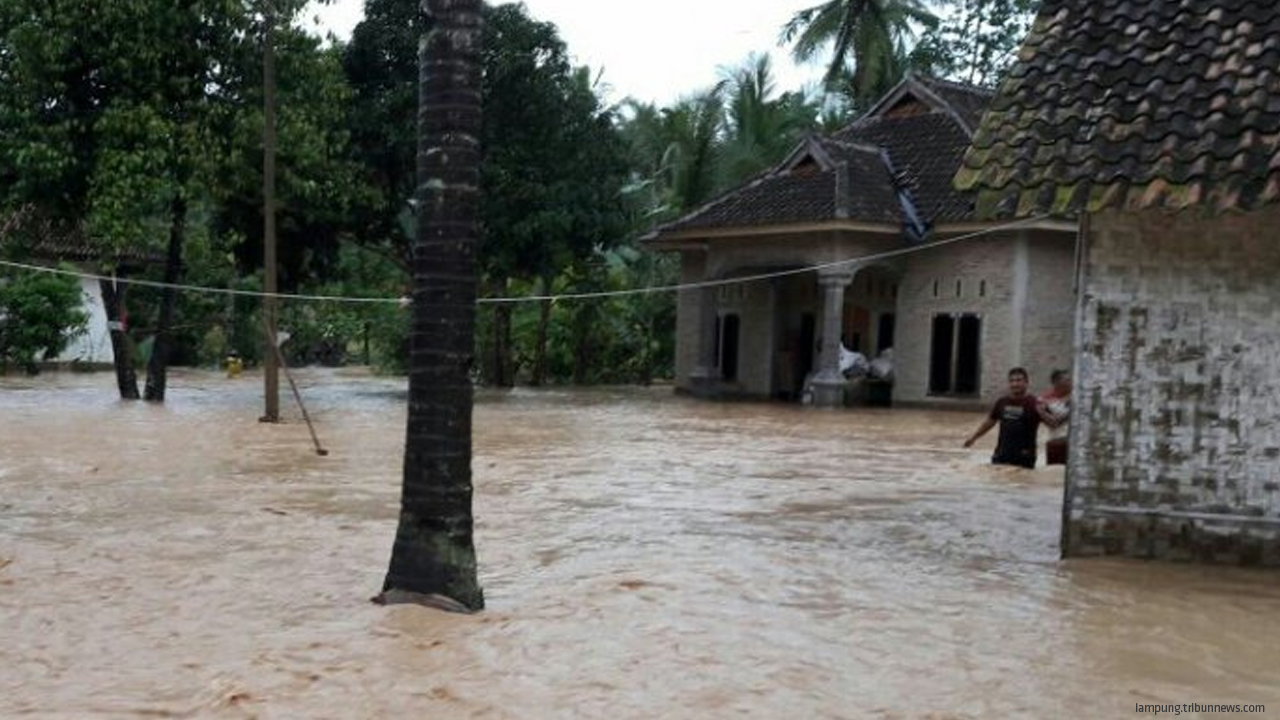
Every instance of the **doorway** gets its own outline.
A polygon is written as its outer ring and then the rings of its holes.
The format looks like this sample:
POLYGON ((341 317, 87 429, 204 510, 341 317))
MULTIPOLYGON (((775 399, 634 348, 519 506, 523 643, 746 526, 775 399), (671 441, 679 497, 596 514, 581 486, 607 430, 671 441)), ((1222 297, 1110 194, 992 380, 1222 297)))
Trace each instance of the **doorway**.
POLYGON ((721 379, 727 382, 737 381, 739 361, 740 317, 735 314, 729 314, 721 317, 720 342, 720 363, 721 379))

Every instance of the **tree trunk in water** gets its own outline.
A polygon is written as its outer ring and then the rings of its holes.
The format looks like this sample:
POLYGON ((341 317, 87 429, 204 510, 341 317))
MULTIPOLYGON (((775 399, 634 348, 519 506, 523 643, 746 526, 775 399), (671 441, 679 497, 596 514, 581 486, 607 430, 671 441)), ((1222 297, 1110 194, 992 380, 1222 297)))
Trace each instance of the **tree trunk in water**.
MULTIPOLYGON (((541 386, 546 382, 547 362, 547 349, 549 324, 552 308, 552 301, 545 300, 540 303, 540 313, 537 328, 534 364, 531 385, 536 386, 541 386)), ((551 279, 543 278, 541 287, 543 295, 550 295, 552 284, 551 279)))
POLYGON ((473 389, 469 372, 473 364, 476 299, 476 212, 479 199, 479 141, 481 116, 480 47, 482 0, 425 0, 423 7, 429 29, 420 49, 418 196, 420 214, 414 256, 409 403, 400 520, 382 593, 375 600, 386 603, 413 602, 458 611, 477 611, 483 608, 483 595, 478 582, 473 537, 471 459, 473 389))
MULTIPOLYGON (((174 308, 178 292, 172 287, 165 287, 162 292, 161 304, 154 343, 148 364, 144 398, 147 402, 164 402, 167 380, 167 370, 172 341, 171 334, 174 308)), ((175 197, 171 206, 171 227, 165 266, 164 283, 171 285, 176 284, 181 278, 182 251, 185 235, 187 204, 180 191, 175 197)))
MULTIPOLYGON (((493 376, 490 383, 495 387, 508 388, 515 386, 512 356, 512 319, 513 307, 508 304, 498 304, 494 309, 492 360, 493 376)), ((502 290, 499 294, 506 294, 502 290)), ((506 287, 505 282, 502 287, 506 287)))
POLYGON ((99 282, 113 350, 113 361, 119 393, 122 400, 140 400, 133 360, 125 326, 124 300, 127 285, 117 285, 111 281, 103 279, 99 282))
POLYGON ((595 318, 595 308, 588 305, 581 308, 575 320, 574 329, 574 367, 573 380, 576 385, 582 385, 586 384, 590 367, 592 362, 591 331, 595 318))

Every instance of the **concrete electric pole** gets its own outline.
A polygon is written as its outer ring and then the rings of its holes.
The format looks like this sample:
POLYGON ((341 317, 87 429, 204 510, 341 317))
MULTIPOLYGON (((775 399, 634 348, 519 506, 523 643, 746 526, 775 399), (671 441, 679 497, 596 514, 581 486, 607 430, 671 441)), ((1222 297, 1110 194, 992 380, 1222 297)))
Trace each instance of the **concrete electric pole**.
POLYGON ((275 346, 277 333, 277 261, 275 200, 276 190, 276 77, 274 35, 276 18, 272 0, 264 2, 264 130, 263 134, 264 202, 264 281, 263 314, 266 348, 263 356, 265 413, 261 421, 273 423, 279 422, 279 362, 275 346))

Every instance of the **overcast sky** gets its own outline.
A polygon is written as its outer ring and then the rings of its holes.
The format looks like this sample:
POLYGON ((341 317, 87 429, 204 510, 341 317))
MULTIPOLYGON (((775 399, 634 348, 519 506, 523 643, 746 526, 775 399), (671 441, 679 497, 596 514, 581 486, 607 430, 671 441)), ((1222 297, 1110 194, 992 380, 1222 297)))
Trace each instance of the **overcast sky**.
MULTIPOLYGON (((628 96, 665 103, 716 83, 724 66, 736 66, 754 51, 771 51, 780 90, 798 89, 821 78, 820 66, 796 67, 777 43, 780 28, 795 11, 814 4, 818 0, 524 0, 534 18, 555 22, 577 62, 604 72, 604 80, 612 88, 611 99, 616 101, 628 96)), ((329 6, 314 5, 307 13, 308 24, 318 15, 321 29, 347 39, 363 14, 363 0, 334 0, 329 6)))

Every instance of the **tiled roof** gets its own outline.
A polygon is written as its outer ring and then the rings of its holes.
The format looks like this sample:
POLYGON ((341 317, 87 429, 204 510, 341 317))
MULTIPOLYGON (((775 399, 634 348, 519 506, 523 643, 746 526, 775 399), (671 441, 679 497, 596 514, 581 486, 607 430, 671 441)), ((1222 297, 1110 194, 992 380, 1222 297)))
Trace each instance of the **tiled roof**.
POLYGON ((811 174, 766 174, 712 201, 668 227, 681 230, 704 229, 728 226, 746 226, 762 224, 786 224, 834 218, 835 202, 835 172, 820 172, 811 174))
POLYGON ((902 208, 895 190, 895 180, 885 161, 882 148, 875 145, 845 140, 833 136, 816 139, 836 163, 843 163, 847 167, 848 182, 840 210, 848 217, 863 221, 898 224, 902 222, 902 208))
POLYGON ((944 100, 965 122, 970 130, 976 129, 994 97, 994 90, 988 88, 922 76, 914 78, 944 100))
POLYGON ((656 230, 651 239, 672 233, 714 229, 731 229, 846 220, 900 226, 928 225, 970 217, 972 197, 953 188, 952 180, 970 140, 966 126, 973 127, 990 95, 989 91, 949 82, 909 78, 886 98, 917 91, 926 107, 918 114, 888 114, 890 103, 882 103, 881 113, 865 118, 830 136, 810 138, 793 159, 807 150, 822 157, 818 167, 786 163, 723 195, 683 217, 656 230))
POLYGON ((1061 213, 1117 207, 1131 209, 1204 207, 1217 211, 1254 208, 1280 200, 1280 4, 1274 0, 1046 0, 1016 64, 985 117, 956 180, 958 188, 979 190, 978 213, 985 217, 1061 213))
POLYGON ((118 264, 140 265, 163 262, 163 257, 151 251, 143 250, 109 248, 105 243, 86 236, 81 230, 67 227, 61 223, 37 216, 30 208, 23 208, 0 222, 0 256, 47 262, 112 262, 118 264))
POLYGON ((835 138, 873 144, 885 148, 894 171, 901 173, 919 214, 929 223, 968 219, 973 205, 971 195, 955 191, 952 180, 970 144, 970 136, 946 113, 930 113, 900 118, 884 117, 853 125, 837 134, 835 138))

